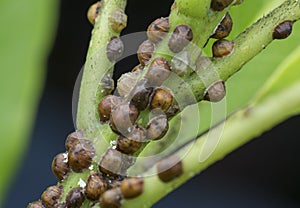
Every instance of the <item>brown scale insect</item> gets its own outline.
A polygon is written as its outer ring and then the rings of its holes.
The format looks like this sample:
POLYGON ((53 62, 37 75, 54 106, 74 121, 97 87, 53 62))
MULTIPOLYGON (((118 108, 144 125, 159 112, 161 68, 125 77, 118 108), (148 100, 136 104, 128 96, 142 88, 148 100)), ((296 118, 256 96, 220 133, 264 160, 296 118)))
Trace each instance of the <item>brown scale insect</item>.
POLYGON ((83 132, 79 130, 75 130, 77 131, 70 133, 67 137, 66 141, 65 142, 65 146, 67 150, 68 150, 79 142, 79 139, 81 139, 85 136, 83 136, 83 132))
POLYGON ((217 58, 221 58, 229 55, 233 52, 234 46, 234 42, 223 39, 215 41, 212 47, 213 56, 217 58))
POLYGON ((178 53, 183 50, 183 48, 187 46, 189 43, 189 42, 193 40, 193 33, 191 28, 187 25, 178 25, 174 30, 169 40, 168 45, 169 48, 172 52, 177 53, 178 53))
POLYGON ((113 11, 109 17, 109 23, 111 27, 114 31, 114 32, 119 33, 127 26, 127 15, 125 14, 123 10, 118 8, 113 11))
POLYGON ((182 163, 180 159, 176 156, 171 156, 171 157, 164 159, 156 164, 156 168, 158 173, 158 177, 164 182, 169 182, 182 175, 183 171, 182 163))
POLYGON ((151 110, 156 110, 154 109, 160 110, 166 113, 171 106, 173 102, 173 95, 171 91, 167 88, 156 88, 153 93, 149 108, 151 110))
POLYGON ((91 173, 88 177, 86 183, 85 192, 84 192, 87 199, 94 201, 99 199, 101 195, 102 194, 108 189, 108 185, 101 175, 97 173, 91 173))
POLYGON ((142 71, 138 70, 134 71, 136 72, 128 72, 122 75, 118 80, 117 88, 118 92, 121 97, 125 97, 133 90, 136 85, 142 74, 142 71))
POLYGON ((152 56, 155 49, 155 47, 153 43, 149 40, 147 40, 143 42, 139 47, 137 53, 138 58, 141 65, 144 66, 148 63, 152 56))
POLYGON ((51 208, 58 204, 60 198, 62 194, 62 187, 60 186, 50 186, 42 193, 41 198, 43 205, 47 208, 51 208))
POLYGON ((125 199, 129 199, 134 198, 142 194, 144 186, 144 182, 143 178, 125 178, 121 183, 121 187, 120 185, 121 191, 125 199))
POLYGON ((99 2, 97 2, 90 6, 90 8, 89 8, 87 13, 87 17, 90 23, 93 25, 95 24, 95 21, 98 15, 102 4, 100 0, 99 2))
POLYGON ((233 1, 234 0, 212 0, 211 3, 211 9, 215 11, 221 11, 223 10, 230 5, 233 1))
POLYGON ((147 125, 146 132, 146 138, 150 140, 158 140, 162 138, 167 132, 169 127, 168 125, 168 121, 166 116, 164 115, 160 115, 151 119, 147 125))
POLYGON ((76 145, 69 149, 68 156, 68 161, 69 165, 74 172, 82 172, 88 169, 92 163, 92 160, 95 155, 95 149, 93 146, 92 141, 91 141, 84 139, 80 139, 78 143, 76 145))
POLYGON ((159 86, 169 77, 171 70, 170 66, 168 62, 165 58, 159 57, 157 58, 155 58, 151 64, 145 76, 149 85, 149 86, 153 87, 154 86, 159 86))
POLYGON ((98 105, 98 109, 100 120, 101 122, 105 122, 109 121, 111 114, 113 108, 114 108, 122 102, 122 99, 120 97, 113 95, 108 95, 102 99, 98 105))
POLYGON ((52 162, 52 171, 53 173, 59 181, 60 181, 66 178, 70 170, 69 163, 68 165, 67 158, 67 153, 58 153, 54 158, 52 162))
POLYGON ((226 14, 220 23, 217 28, 214 32, 214 34, 210 37, 218 39, 222 39, 228 36, 229 36, 230 33, 232 29, 233 24, 232 19, 229 13, 227 12, 226 14))
POLYGON ((136 125, 135 127, 129 135, 125 137, 120 135, 117 139, 116 142, 116 149, 123 153, 128 154, 132 154, 136 152, 142 145, 142 144, 145 140, 145 130, 143 127, 136 125))
POLYGON ((110 119, 110 126, 113 131, 118 134, 123 135, 128 135, 131 131, 133 127, 135 122, 137 119, 139 115, 139 111, 138 110, 135 106, 131 104, 126 102, 119 105, 115 108, 112 111, 110 119))
POLYGON ((114 89, 114 80, 112 79, 110 74, 105 74, 107 75, 104 75, 101 81, 101 93, 104 93, 106 95, 110 94, 114 89))
POLYGON ((288 21, 290 20, 282 22, 275 27, 272 35, 273 39, 284 39, 288 37, 292 32, 293 23, 295 22, 292 21, 288 21))
POLYGON ((39 201, 32 202, 28 204, 27 208, 45 208, 45 206, 41 203, 43 202, 39 200, 39 201))
POLYGON ((218 80, 220 81, 217 81, 212 84, 205 90, 204 95, 204 99, 209 101, 212 102, 218 102, 222 100, 225 97, 226 93, 226 89, 225 84, 223 80, 218 80))
POLYGON ((158 19, 157 19, 151 23, 148 27, 147 32, 148 39, 154 43, 157 43, 161 41, 166 35, 169 31, 170 27, 169 19, 168 17, 164 18, 163 17, 158 19))
POLYGON ((119 208, 121 207, 122 193, 120 189, 121 188, 114 188, 107 191, 101 196, 99 201, 100 203, 100 207, 103 208, 119 208))
POLYGON ((152 87, 147 87, 147 81, 143 80, 140 80, 132 91, 131 94, 132 98, 131 99, 132 104, 136 106, 139 111, 145 110, 148 107, 151 93, 152 93, 153 89, 152 87))
POLYGON ((115 37, 112 37, 107 45, 106 49, 106 53, 107 57, 108 58, 110 62, 114 62, 122 56, 124 49, 124 45, 122 41, 119 37, 113 36, 115 37))
POLYGON ((101 172, 107 175, 116 176, 120 175, 122 171, 122 161, 123 163, 122 153, 114 149, 110 148, 109 149, 108 148, 100 161, 98 166, 100 171, 101 172))
POLYGON ((80 208, 83 203, 85 199, 85 197, 82 188, 78 187, 77 187, 70 190, 66 197, 66 204, 68 208, 80 208))

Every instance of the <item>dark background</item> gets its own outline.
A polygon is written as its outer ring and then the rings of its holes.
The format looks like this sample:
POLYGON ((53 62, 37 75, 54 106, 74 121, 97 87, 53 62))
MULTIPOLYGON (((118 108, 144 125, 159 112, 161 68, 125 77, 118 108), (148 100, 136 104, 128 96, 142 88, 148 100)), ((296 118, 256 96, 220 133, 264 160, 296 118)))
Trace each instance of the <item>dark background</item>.
MULTIPOLYGON (((300 184, 299 141, 298 128, 300 121, 300 116, 291 119, 276 127, 272 131, 267 133, 231 154, 222 161, 214 165, 187 183, 154 206, 158 208, 167 207, 180 208, 184 206, 191 207, 217 208, 222 207, 266 207, 279 208, 300 207, 300 184)), ((85 57, 92 28, 86 18, 86 12, 89 6, 94 1, 79 1, 63 0, 61 3, 59 24, 54 45, 48 60, 47 82, 41 99, 29 148, 10 190, 9 195, 5 204, 4 208, 15 208, 26 207, 28 202, 36 200, 47 186, 55 184, 56 180, 51 171, 52 158, 58 153, 64 151, 64 141, 67 134, 73 130, 72 111, 72 91, 77 75, 85 61, 85 57)), ((129 17, 128 27, 122 32, 125 34, 146 30, 148 24, 158 17, 168 15, 172 1, 152 0, 150 5, 148 1, 130 0, 126 10, 129 17)), ((118 70, 128 70, 137 64, 137 58, 130 57, 117 65, 118 70)))

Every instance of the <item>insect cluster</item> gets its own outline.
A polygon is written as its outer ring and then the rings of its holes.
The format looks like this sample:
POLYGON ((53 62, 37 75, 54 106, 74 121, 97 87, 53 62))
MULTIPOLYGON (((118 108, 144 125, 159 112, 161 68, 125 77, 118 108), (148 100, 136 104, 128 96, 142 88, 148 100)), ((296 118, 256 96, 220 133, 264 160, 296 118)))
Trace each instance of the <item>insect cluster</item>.
MULTIPOLYGON (((147 40, 142 43, 138 49, 137 53, 140 64, 119 79, 117 89, 117 94, 111 95, 115 83, 108 74, 103 77, 101 87, 107 95, 98 103, 98 116, 101 124, 109 124, 112 131, 118 135, 115 145, 108 148, 99 161, 95 160, 97 153, 92 141, 84 136, 84 130, 78 130, 68 135, 65 144, 66 152, 57 154, 54 158, 52 164, 52 170, 59 182, 63 182, 71 172, 76 173, 88 172, 89 173, 83 185, 79 185, 64 193, 64 187, 60 184, 48 187, 41 195, 41 200, 30 203, 27 208, 79 208, 86 200, 90 200, 93 205, 99 204, 100 208, 118 208, 122 206, 122 200, 135 198, 143 193, 144 181, 143 177, 127 177, 127 169, 135 163, 135 157, 147 142, 160 140, 167 134, 169 127, 169 119, 179 110, 172 90, 162 85, 172 72, 180 76, 186 75, 189 65, 189 54, 184 50, 194 38, 193 29, 188 25, 177 25, 170 34, 170 21, 168 17, 157 19, 150 24, 147 30, 147 40), (156 48, 166 37, 168 49, 175 55, 171 61, 166 57, 154 55, 156 48), (150 111, 151 117, 146 125, 139 122, 139 116, 142 111, 150 111), (96 163, 97 168, 93 168, 96 163)), ((234 49, 234 42, 225 39, 232 30, 232 18, 227 12, 210 37, 218 40, 214 42, 212 49, 213 53, 213 58, 204 57, 200 54, 195 64, 197 68, 204 68, 214 59, 223 58, 230 55, 234 49)), ((165 183, 169 182, 183 175, 183 165, 179 157, 172 155, 156 163, 156 169, 160 180, 165 183)), ((224 98, 226 93, 225 85, 223 80, 216 80, 207 87, 203 95, 204 99, 213 102, 218 102, 224 98)), ((107 44, 106 54, 108 61, 115 62, 121 55, 124 48, 123 44, 119 37, 113 36, 107 44)), ((122 9, 116 9, 108 17, 110 27, 114 32, 119 33, 126 27, 127 17, 122 9)), ((288 37, 292 30, 293 21, 284 21, 273 30, 273 39, 282 39, 288 37)), ((90 7, 87 15, 90 22, 94 24, 101 10, 102 3, 98 2, 90 7)), ((234 0, 211 0, 211 11, 221 11, 231 4, 234 0)), ((235 1, 240 4, 243 1, 235 1)), ((173 5, 173 9, 177 6, 173 5)))

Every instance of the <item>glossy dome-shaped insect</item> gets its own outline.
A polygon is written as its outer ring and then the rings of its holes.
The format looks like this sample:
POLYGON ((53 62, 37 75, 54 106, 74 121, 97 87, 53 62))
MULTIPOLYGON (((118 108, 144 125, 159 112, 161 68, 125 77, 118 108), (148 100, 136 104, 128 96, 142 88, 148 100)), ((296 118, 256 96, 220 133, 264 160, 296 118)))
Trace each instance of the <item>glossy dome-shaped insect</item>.
POLYGON ((76 131, 69 134, 66 139, 65 144, 66 149, 68 150, 79 142, 79 139, 83 139, 84 138, 83 133, 81 130, 76 130, 76 131))
POLYGON ((183 48, 187 46, 193 39, 193 32, 189 25, 178 25, 174 30, 169 40, 168 45, 169 48, 172 52, 177 53, 178 53, 183 50, 183 48))
POLYGON ((80 139, 78 143, 76 145, 69 149, 68 156, 68 161, 69 165, 74 172, 82 172, 88 169, 92 163, 92 160, 95 155, 95 149, 93 146, 93 142, 85 139, 80 139))
POLYGON ((70 190, 66 197, 66 204, 68 208, 80 208, 83 203, 85 199, 83 192, 83 189, 81 187, 77 187, 70 190))
POLYGON ((233 1, 234 0, 212 0, 211 3, 211 9, 215 11, 221 11, 223 10, 230 5, 233 1))
POLYGON ((158 57, 153 60, 153 61, 150 65, 150 66, 145 76, 150 87, 157 86, 159 86, 169 77, 171 70, 170 66, 168 62, 165 58, 159 57, 158 57))
POLYGON ((100 198, 99 203, 101 208, 121 208, 121 201, 123 197, 122 198, 122 193, 120 189, 121 188, 114 188, 105 192, 100 198))
POLYGON ((122 102, 122 98, 119 97, 114 95, 108 95, 101 100, 98 105, 98 111, 100 119, 101 122, 105 122, 109 121, 111 114, 113 108, 114 108, 122 102))
POLYGON ((95 21, 98 15, 102 4, 101 1, 99 1, 90 6, 90 8, 89 8, 87 13, 87 17, 90 23, 93 25, 95 24, 95 21))
POLYGON ((39 201, 32 202, 28 204, 27 208, 45 208, 45 206, 41 203, 43 202, 39 200, 39 201))
POLYGON ((139 47, 137 53, 138 58, 141 65, 144 66, 148 63, 151 58, 153 53, 155 49, 155 47, 153 43, 149 40, 147 40, 143 42, 139 47))
POLYGON ((118 9, 113 10, 109 17, 109 22, 110 26, 114 31, 115 32, 120 33, 127 25, 127 16, 124 12, 123 10, 118 8, 118 9))
POLYGON ((145 80, 140 80, 133 89, 130 94, 131 99, 131 103, 140 111, 144 110, 148 107, 150 98, 153 90, 153 88, 147 86, 147 81, 145 80))
POLYGON ((143 127, 139 126, 136 125, 130 134, 126 136, 119 136, 116 141, 116 148, 121 152, 127 154, 132 154, 136 152, 142 145, 142 144, 145 140, 146 135, 145 130, 143 127))
POLYGON ((119 37, 113 36, 115 37, 112 37, 107 45, 106 49, 106 53, 107 57, 108 58, 110 62, 114 62, 122 56, 124 49, 124 45, 122 41, 119 37))
POLYGON ((62 194, 62 187, 60 186, 50 186, 42 193, 41 198, 43 205, 45 205, 46 208, 51 208, 58 204, 60 198, 62 194))
POLYGON ((147 33, 148 39, 154 43, 157 43, 161 41, 166 35, 169 31, 170 27, 169 19, 168 17, 164 18, 163 17, 158 19, 157 19, 150 24, 147 30, 147 33))
POLYGON ((288 37, 292 32, 293 24, 295 22, 287 20, 289 21, 286 21, 282 22, 274 28, 273 35, 273 39, 284 39, 288 37))
POLYGON ((68 157, 67 153, 59 153, 59 154, 55 156, 52 162, 52 171, 53 173, 59 181, 60 181, 66 178, 70 170, 70 169, 67 159, 68 161, 68 157))
POLYGON ((99 199, 101 195, 102 194, 108 189, 108 185, 104 179, 100 174, 96 173, 91 173, 88 177, 86 182, 85 191, 84 191, 86 198, 93 201, 99 199))
POLYGON ((164 182, 169 182, 182 175, 183 171, 182 163, 179 157, 178 157, 174 155, 164 159, 156 164, 157 174, 158 172, 158 177, 164 182))
POLYGON ((101 159, 98 166, 101 173, 102 172, 104 174, 113 176, 117 176, 121 174, 122 172, 122 168, 123 162, 122 153, 114 149, 110 148, 104 153, 104 154, 101 159))
POLYGON ((139 178, 136 177, 132 178, 127 178, 122 181, 120 186, 121 190, 122 193, 125 199, 129 199, 134 198, 142 194, 144 186, 144 182, 143 178, 139 178))
POLYGON ((128 135, 131 131, 134 126, 135 122, 137 119, 139 115, 139 112, 137 108, 133 105, 130 103, 126 102, 119 105, 115 108, 113 110, 111 114, 110 121, 110 126, 113 131, 118 134, 123 135, 128 135))
POLYGON ((213 56, 217 58, 221 58, 229 55, 233 52, 234 48, 234 42, 223 39, 215 41, 212 47, 213 56))
POLYGON ((232 19, 229 13, 227 12, 222 20, 215 30, 213 35, 211 36, 212 38, 221 39, 225 38, 225 37, 229 36, 230 33, 232 29, 233 24, 232 19))
POLYGON ((220 80, 213 83, 205 90, 204 95, 204 99, 209 101, 212 102, 218 102, 222 100, 225 96, 226 95, 226 91, 225 84, 223 80, 220 80))
POLYGON ((167 88, 163 88, 159 87, 159 88, 154 89, 151 101, 150 102, 150 107, 149 105, 150 110, 154 110, 155 109, 160 110, 166 113, 171 106, 173 102, 173 95, 171 91, 167 88))
POLYGON ((149 140, 158 140, 162 138, 167 132, 169 127, 168 125, 168 121, 166 116, 164 115, 160 115, 151 119, 147 125, 146 132, 146 138, 149 140))

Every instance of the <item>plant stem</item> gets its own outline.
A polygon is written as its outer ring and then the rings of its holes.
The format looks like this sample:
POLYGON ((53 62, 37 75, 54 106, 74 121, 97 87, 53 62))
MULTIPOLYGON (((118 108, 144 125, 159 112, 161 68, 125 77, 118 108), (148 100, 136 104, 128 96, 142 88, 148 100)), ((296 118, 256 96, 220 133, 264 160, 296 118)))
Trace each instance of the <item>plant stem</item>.
POLYGON ((261 103, 251 104, 235 113, 226 120, 226 122, 222 123, 210 131, 222 131, 222 135, 219 139, 217 145, 205 161, 202 157, 209 148, 206 144, 208 141, 209 133, 199 137, 197 139, 194 143, 192 142, 180 149, 175 154, 181 157, 183 166, 184 173, 179 178, 168 183, 164 183, 157 177, 155 168, 150 169, 149 172, 145 173, 144 184, 144 190, 143 194, 136 198, 131 200, 125 200, 123 204, 123 208, 130 207, 149 207, 155 203, 177 187, 182 184, 214 163, 222 159, 228 154, 246 143, 255 137, 259 136, 260 134, 288 118, 300 112, 300 97, 298 92, 300 91, 300 84, 299 82, 286 89, 285 89, 275 96, 270 97, 261 103))
MULTIPOLYGON (((219 79, 226 80, 235 73, 246 63, 256 55, 272 41, 272 32, 276 25, 285 20, 292 20, 297 21, 300 17, 300 3, 296 0, 287 0, 280 6, 254 24, 241 34, 235 39, 235 48, 233 53, 228 57, 221 59, 214 59, 209 67, 203 71, 199 72, 199 76, 195 73, 187 81, 190 86, 185 89, 179 89, 177 93, 181 93, 181 97, 184 98, 185 94, 192 89, 198 101, 199 100, 203 99, 203 95, 207 85, 219 79)), ((202 128, 193 122, 193 120, 188 119, 189 114, 195 117, 200 116, 196 105, 188 107, 183 113, 179 114, 172 119, 169 124, 170 127, 168 132, 162 140, 149 143, 139 155, 141 161, 137 160, 136 165, 131 168, 135 172, 142 172, 146 167, 142 167, 141 164, 145 164, 142 158, 157 154, 162 152, 164 153, 155 159, 160 159, 163 155, 167 155, 183 144, 190 140, 193 140, 202 128), (181 124, 184 119, 184 125, 181 124)), ((177 89, 178 82, 175 87, 175 83, 171 89, 177 89)), ((186 101, 189 99, 182 99, 182 102, 186 101)), ((180 98, 180 94, 176 96, 180 98)))

